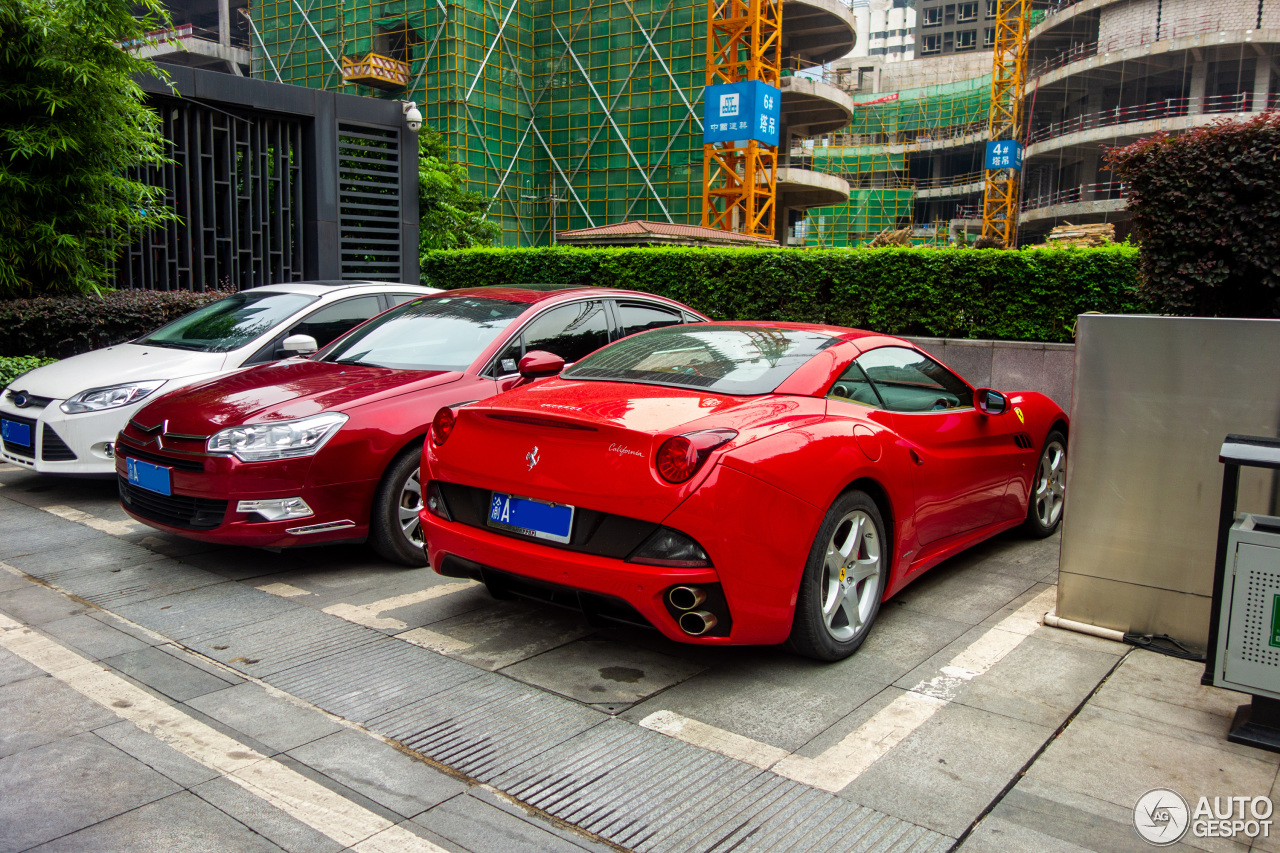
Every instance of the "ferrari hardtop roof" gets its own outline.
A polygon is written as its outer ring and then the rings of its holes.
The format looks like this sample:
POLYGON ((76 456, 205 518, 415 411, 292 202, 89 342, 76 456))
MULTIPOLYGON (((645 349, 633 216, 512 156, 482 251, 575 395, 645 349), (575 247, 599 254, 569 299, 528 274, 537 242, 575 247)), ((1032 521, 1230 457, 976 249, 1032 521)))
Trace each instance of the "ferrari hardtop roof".
POLYGON ((745 326, 804 331, 826 335, 848 341, 855 341, 872 338, 905 343, 909 345, 907 341, 877 332, 830 325, 782 321, 748 321, 713 321, 697 325, 738 327, 745 326))

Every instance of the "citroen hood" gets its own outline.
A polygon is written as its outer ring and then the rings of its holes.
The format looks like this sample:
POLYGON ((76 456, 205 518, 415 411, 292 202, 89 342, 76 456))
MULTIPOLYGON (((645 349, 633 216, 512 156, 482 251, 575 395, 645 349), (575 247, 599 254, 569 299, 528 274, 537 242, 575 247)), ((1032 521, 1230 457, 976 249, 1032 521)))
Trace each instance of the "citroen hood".
POLYGON ((198 352, 126 343, 67 358, 29 372, 10 385, 16 390, 24 390, 34 395, 62 400, 88 389, 117 385, 133 381, 172 380, 206 375, 224 370, 227 353, 198 352))
POLYGON ((463 375, 457 372, 405 370, 319 362, 295 358, 255 367, 207 380, 164 396, 142 409, 134 420, 148 426, 167 420, 171 431, 193 435, 210 435, 225 427, 299 418, 327 411, 348 411, 357 406, 455 381, 463 375))

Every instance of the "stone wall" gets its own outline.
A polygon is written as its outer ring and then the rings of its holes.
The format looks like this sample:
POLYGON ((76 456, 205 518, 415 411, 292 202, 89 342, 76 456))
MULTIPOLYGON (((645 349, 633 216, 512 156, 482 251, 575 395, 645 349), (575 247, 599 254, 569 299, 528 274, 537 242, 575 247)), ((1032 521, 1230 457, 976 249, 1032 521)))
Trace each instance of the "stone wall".
POLYGON ((1074 344, 1065 344, 912 337, 908 339, 949 366, 975 387, 989 387, 1004 391, 1038 391, 1050 397, 1066 412, 1070 411, 1074 364, 1074 344))

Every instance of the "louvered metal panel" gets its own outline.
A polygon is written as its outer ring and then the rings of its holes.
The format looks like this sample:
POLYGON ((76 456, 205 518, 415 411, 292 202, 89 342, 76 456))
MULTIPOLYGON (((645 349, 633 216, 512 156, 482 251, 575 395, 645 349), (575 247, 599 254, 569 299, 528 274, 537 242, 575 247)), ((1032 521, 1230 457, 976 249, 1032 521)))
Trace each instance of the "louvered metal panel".
POLYGON ((338 131, 340 276, 344 279, 399 280, 401 271, 401 158, 399 134, 393 131, 350 123, 339 123, 338 131))

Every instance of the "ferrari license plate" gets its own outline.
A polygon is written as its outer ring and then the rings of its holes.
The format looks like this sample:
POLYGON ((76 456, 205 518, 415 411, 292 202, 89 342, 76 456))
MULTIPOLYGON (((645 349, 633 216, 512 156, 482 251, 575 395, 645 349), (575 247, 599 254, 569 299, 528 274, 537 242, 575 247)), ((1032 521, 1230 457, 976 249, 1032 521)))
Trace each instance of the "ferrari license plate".
POLYGON ((159 466, 128 457, 126 463, 129 483, 146 490, 167 496, 172 494, 171 489, 170 468, 159 466))
POLYGON ((5 419, 0 419, 0 436, 6 444, 13 444, 29 448, 32 446, 31 427, 27 424, 5 419))
POLYGON ((575 507, 555 504, 493 492, 487 521, 490 526, 537 538, 562 543, 569 543, 575 507))

